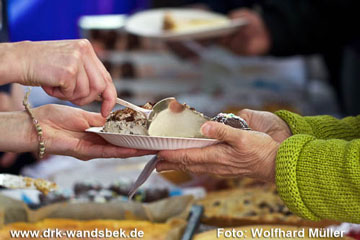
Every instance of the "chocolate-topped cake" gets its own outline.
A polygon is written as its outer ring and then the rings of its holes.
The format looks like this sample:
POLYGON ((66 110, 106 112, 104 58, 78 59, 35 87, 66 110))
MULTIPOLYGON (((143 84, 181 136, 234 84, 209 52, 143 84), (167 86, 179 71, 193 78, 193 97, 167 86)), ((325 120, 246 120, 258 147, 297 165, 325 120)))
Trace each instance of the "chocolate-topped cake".
POLYGON ((219 114, 210 120, 214 121, 219 122, 232 127, 245 130, 250 130, 249 126, 248 125, 245 120, 238 116, 234 114, 230 113, 219 113, 219 114))
MULTIPOLYGON (((148 135, 147 128, 148 121, 142 114, 128 108, 124 108, 126 109, 119 110, 111 113, 104 126, 102 131, 106 132, 126 134, 137 135, 148 135)), ((141 107, 148 109, 152 109, 152 104, 148 103, 141 107)))

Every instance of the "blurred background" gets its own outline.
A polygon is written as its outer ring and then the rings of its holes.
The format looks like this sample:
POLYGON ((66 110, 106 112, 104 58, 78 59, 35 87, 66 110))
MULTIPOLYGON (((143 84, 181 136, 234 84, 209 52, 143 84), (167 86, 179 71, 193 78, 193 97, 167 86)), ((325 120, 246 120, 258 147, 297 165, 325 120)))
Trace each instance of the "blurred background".
MULTIPOLYGON (((243 108, 249 108, 273 111, 280 109, 287 109, 307 115, 320 114, 342 115, 346 110, 338 96, 340 89, 334 89, 337 85, 331 83, 328 71, 321 55, 316 53, 307 55, 291 54, 287 56, 256 56, 248 57, 237 55, 215 44, 207 47, 207 57, 196 61, 182 58, 175 51, 170 51, 166 43, 156 40, 141 38, 127 33, 122 29, 127 16, 139 11, 151 8, 185 6, 197 3, 205 4, 213 10, 225 14, 238 8, 244 7, 256 9, 263 1, 225 1, 221 4, 217 1, 182 1, 140 0, 130 1, 120 0, 79 0, 75 1, 61 0, 9 0, 3 2, 7 23, 3 23, 2 39, 7 40, 4 33, 7 29, 9 41, 33 40, 31 41, 87 38, 91 41, 99 56, 111 74, 116 85, 119 96, 140 105, 148 101, 155 102, 163 97, 175 96, 180 100, 211 116, 221 111, 235 112, 243 108)), ((39 89, 30 97, 34 106, 58 101, 47 96, 39 89)), ((95 104, 85 108, 96 111, 99 107, 95 104)))
MULTIPOLYGON (((235 113, 244 108, 272 111, 286 109, 305 115, 328 114, 340 117, 346 114, 356 114, 356 108, 346 102, 342 96, 343 89, 339 75, 331 74, 324 54, 319 50, 308 50, 314 43, 302 44, 295 41, 309 38, 297 23, 295 32, 283 22, 277 25, 267 19, 271 16, 282 16, 297 5, 292 6, 286 1, 253 1, 232 0, 226 1, 187 1, 131 0, 1 0, 1 42, 13 42, 27 40, 35 41, 85 38, 89 39, 99 57, 111 75, 116 86, 119 97, 140 105, 174 95, 181 102, 186 103, 209 116, 213 116, 220 112, 231 112, 235 113), (198 54, 183 46, 179 48, 167 42, 156 39, 140 37, 127 33, 124 28, 127 18, 137 12, 153 8, 172 7, 185 7, 203 8, 226 15, 235 10, 246 7, 263 18, 269 29, 276 32, 273 36, 279 38, 278 33, 284 32, 284 37, 294 41, 292 46, 281 38, 267 54, 250 54, 241 54, 235 53, 214 41, 203 45, 206 54, 198 54), (295 34, 296 40, 290 38, 289 34, 295 34), (275 48, 280 44, 280 49, 275 48), (288 32, 283 31, 288 28, 288 32)), ((137 173, 149 158, 145 157, 130 161, 104 160, 84 163, 72 158, 59 156, 49 156, 48 161, 38 162, 32 153, 23 154, 5 153, 1 157, 1 171, 38 177, 51 178, 61 185, 71 187, 75 182, 83 180, 83 176, 93 180, 108 183, 118 178, 118 170, 122 169, 128 173, 132 167, 137 173), (114 169, 114 164, 124 164, 125 168, 114 169), (98 175, 99 163, 104 173, 103 177, 98 175), (98 174, 88 174, 94 170, 98 174)), ((0 93, 0 111, 14 111, 22 109, 23 90, 21 86, 14 85, 3 87, 0 93)), ((41 88, 33 88, 30 100, 34 107, 50 103, 71 104, 48 96, 41 88)), ((98 102, 83 107, 87 110, 99 112, 100 106, 98 102)), ((132 180, 138 174, 132 173, 127 177, 132 180)), ((319 7, 315 5, 308 3, 308 7, 319 7)), ((310 35, 316 44, 315 35, 310 35)))
MULTIPOLYGON (((360 75, 358 64, 360 57, 358 28, 351 27, 357 20, 357 8, 352 8, 353 1, 339 1, 335 4, 323 1, 239 0, 174 0, 170 1, 160 0, 0 0, 0 42, 53 40, 85 38, 89 39, 99 57, 112 76, 119 97, 139 105, 173 96, 209 116, 213 116, 220 112, 230 112, 235 113, 244 108, 272 111, 286 109, 304 115, 328 114, 338 117, 360 114, 357 89, 360 75), (124 25, 129 16, 143 10, 165 7, 184 7, 201 8, 227 15, 235 10, 246 8, 258 16, 270 33, 272 46, 265 54, 238 54, 215 41, 204 43, 201 54, 185 47, 181 42, 176 45, 161 40, 136 36, 125 32, 124 25)), ((0 171, 54 180, 65 191, 46 197, 33 191, 2 191, 7 195, 20 199, 33 206, 74 199, 105 202, 119 197, 124 200, 131 182, 135 180, 150 157, 124 159, 97 159, 86 163, 70 157, 58 156, 48 156, 46 160, 41 162, 32 154, 0 153, 0 171)), ((154 173, 144 187, 155 191, 137 194, 134 200, 148 202, 171 196, 191 194, 198 198, 204 197, 207 191, 258 185, 252 181, 235 179, 227 180, 206 176, 196 177, 174 172, 162 174, 154 173)), ((24 90, 20 85, 0 87, 0 111, 21 111, 24 90)), ((51 103, 72 104, 47 96, 42 89, 34 87, 30 98, 33 107, 51 103)), ((93 103, 82 108, 92 111, 100 111, 100 103, 93 103)))

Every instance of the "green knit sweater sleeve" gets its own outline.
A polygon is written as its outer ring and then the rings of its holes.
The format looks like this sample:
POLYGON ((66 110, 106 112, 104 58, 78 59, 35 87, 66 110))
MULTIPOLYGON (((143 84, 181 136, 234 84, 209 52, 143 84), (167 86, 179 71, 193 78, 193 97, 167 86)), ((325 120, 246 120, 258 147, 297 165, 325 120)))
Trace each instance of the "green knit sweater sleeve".
POLYGON ((286 140, 281 144, 276 157, 276 183, 279 194, 288 207, 296 214, 304 218, 312 220, 328 219, 346 222, 360 223, 360 139, 349 141, 335 139, 327 140, 317 139, 312 135, 298 134, 291 137, 286 140))
POLYGON ((353 117, 347 117, 342 119, 338 119, 328 115, 316 116, 303 117, 299 115, 285 110, 282 110, 274 113, 286 122, 289 126, 293 134, 308 134, 314 136, 319 139, 333 139, 333 138, 346 140, 350 140, 360 138, 360 115, 353 117))

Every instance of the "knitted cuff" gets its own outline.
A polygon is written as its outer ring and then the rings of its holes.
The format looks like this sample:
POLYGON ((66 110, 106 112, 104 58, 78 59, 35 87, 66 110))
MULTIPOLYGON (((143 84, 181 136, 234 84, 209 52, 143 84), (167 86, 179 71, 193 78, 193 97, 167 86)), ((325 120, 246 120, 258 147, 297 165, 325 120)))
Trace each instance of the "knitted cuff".
POLYGON ((303 218, 309 219, 315 221, 321 219, 313 213, 304 203, 299 190, 297 179, 297 164, 302 150, 305 145, 310 141, 316 139, 312 136, 299 134, 291 137, 286 140, 281 144, 277 154, 276 161, 276 181, 277 189, 281 198, 292 212, 303 218))
POLYGON ((311 126, 314 131, 315 135, 314 136, 319 139, 339 139, 350 140, 354 139, 359 138, 360 117, 349 117, 342 119, 338 119, 334 117, 326 115, 320 116, 314 116, 304 117, 305 121, 311 126))
POLYGON ((301 116, 295 113, 290 112, 285 110, 281 110, 274 113, 287 123, 290 128, 293 135, 298 134, 306 134, 314 136, 314 133, 310 124, 301 116))

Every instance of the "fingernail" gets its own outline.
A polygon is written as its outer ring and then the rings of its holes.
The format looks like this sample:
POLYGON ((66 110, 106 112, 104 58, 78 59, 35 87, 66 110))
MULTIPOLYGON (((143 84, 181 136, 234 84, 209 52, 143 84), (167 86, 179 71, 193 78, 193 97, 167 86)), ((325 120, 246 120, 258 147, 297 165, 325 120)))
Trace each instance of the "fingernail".
POLYGON ((161 164, 158 163, 156 166, 156 171, 159 172, 163 171, 162 168, 163 168, 161 164))
POLYGON ((210 132, 211 128, 211 124, 209 123, 204 123, 201 128, 201 133, 206 136, 208 136, 210 132))
POLYGON ((174 113, 181 113, 185 108, 186 107, 175 100, 173 100, 169 105, 169 109, 174 113))

